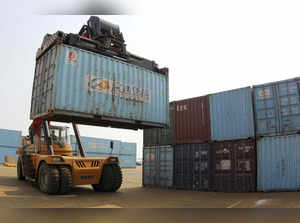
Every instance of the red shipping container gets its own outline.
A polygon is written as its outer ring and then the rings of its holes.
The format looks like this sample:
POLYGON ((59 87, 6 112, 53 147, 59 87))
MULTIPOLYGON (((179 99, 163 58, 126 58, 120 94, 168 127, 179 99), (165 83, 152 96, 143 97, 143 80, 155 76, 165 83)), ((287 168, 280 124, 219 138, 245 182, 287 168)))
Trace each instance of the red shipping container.
POLYGON ((174 124, 175 140, 176 144, 189 143, 197 143, 206 142, 211 140, 210 117, 210 112, 209 95, 193 98, 177 101, 174 102, 174 124))

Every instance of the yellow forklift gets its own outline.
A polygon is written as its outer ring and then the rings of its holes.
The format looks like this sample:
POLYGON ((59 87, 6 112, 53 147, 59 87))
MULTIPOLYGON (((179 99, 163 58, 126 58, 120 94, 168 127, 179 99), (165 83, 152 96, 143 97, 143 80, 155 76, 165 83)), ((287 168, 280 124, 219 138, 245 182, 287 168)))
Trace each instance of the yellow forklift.
POLYGON ((80 154, 73 154, 68 133, 68 127, 56 126, 50 125, 48 120, 34 120, 29 129, 30 144, 23 146, 16 151, 19 156, 17 164, 17 175, 19 180, 28 180, 36 183, 41 191, 48 194, 67 194, 73 186, 80 185, 86 185, 90 184, 96 192, 115 192, 121 187, 122 181, 122 173, 119 164, 118 157, 111 156, 106 158, 87 158, 86 154, 80 138, 78 127, 74 122, 72 124, 80 154))

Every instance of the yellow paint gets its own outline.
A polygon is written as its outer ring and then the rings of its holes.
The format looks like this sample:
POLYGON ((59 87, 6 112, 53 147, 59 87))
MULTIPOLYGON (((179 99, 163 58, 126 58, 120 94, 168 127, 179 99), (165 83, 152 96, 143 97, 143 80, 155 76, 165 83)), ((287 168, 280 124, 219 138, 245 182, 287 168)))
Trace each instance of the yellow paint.
MULTIPOLYGON (((32 144, 29 149, 28 147, 26 151, 30 151, 30 155, 35 171, 35 177, 39 176, 38 175, 38 168, 41 162, 45 162, 45 163, 58 166, 61 165, 69 166, 72 171, 72 176, 73 186, 78 185, 83 185, 98 184, 102 173, 102 167, 106 164, 110 163, 109 157, 105 158, 87 158, 72 156, 72 146, 68 145, 61 147, 58 145, 53 145, 54 155, 47 155, 48 153, 47 146, 40 142, 38 149, 32 144), (52 159, 53 156, 60 157, 65 161, 61 162, 54 162, 52 159)), ((19 156, 19 160, 20 158, 22 164, 22 156, 19 156)))

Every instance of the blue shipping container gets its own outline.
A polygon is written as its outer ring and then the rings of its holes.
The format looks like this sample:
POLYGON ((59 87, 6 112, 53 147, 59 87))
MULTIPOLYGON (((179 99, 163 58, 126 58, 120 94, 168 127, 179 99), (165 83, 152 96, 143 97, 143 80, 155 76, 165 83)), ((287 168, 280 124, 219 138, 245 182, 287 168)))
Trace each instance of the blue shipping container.
MULTIPOLYGON (((109 154, 119 154, 120 146, 120 141, 105 139, 98 138, 88 137, 81 136, 81 140, 87 153, 109 154), (113 142, 113 147, 111 150, 111 142, 113 142)), ((70 138, 72 148, 74 152, 75 151, 78 152, 78 149, 75 136, 71 135, 71 140, 70 138)))
POLYGON ((16 153, 16 149, 18 148, 10 148, 0 147, 0 163, 4 163, 4 157, 7 156, 13 156, 17 157, 16 153))
POLYGON ((275 82, 254 86, 254 100, 255 110, 256 132, 257 135, 277 135, 290 133, 294 133, 300 130, 300 78, 296 78, 287 80, 275 82))
POLYGON ((73 47, 64 45, 57 45, 52 48, 36 61, 36 66, 33 86, 30 117, 33 119, 40 117, 46 117, 51 120, 58 121, 63 120, 67 117, 79 123, 97 125, 132 128, 144 128, 144 126, 164 126, 168 125, 169 104, 168 85, 168 75, 164 75, 115 59, 98 54, 73 47))
POLYGON ((8 148, 17 148, 21 146, 21 131, 11 130, 4 129, 0 129, 0 149, 1 147, 8 148))
POLYGON ((292 191, 300 189, 300 135, 284 135, 282 136, 264 137, 257 141, 257 191, 292 191))
POLYGON ((123 168, 136 168, 136 156, 135 154, 133 155, 119 155, 120 167, 123 168))
POLYGON ((174 150, 172 146, 156 146, 152 147, 144 147, 143 152, 143 186, 149 186, 166 187, 168 188, 173 187, 173 166, 174 154, 174 150))
POLYGON ((122 142, 120 143, 119 154, 122 155, 132 155, 136 156, 136 143, 132 143, 122 142))
MULTIPOLYGON (((87 137, 83 137, 82 135, 81 139, 83 144, 85 148, 87 158, 88 157, 101 157, 105 158, 109 156, 117 156, 119 159, 121 168, 136 168, 136 143, 129 143, 123 142, 116 140, 103 139, 99 138, 87 137), (110 144, 111 146, 111 142, 113 142, 113 149, 111 149, 110 144)), ((79 151, 77 145, 75 136, 71 135, 71 145, 74 152, 75 153, 79 154, 79 151)))
POLYGON ((250 86, 245 88, 237 89, 214 94, 210 95, 210 107, 211 129, 211 137, 213 141, 234 140, 238 139, 242 139, 253 138, 255 133, 254 128, 254 119, 252 97, 251 90, 250 86))

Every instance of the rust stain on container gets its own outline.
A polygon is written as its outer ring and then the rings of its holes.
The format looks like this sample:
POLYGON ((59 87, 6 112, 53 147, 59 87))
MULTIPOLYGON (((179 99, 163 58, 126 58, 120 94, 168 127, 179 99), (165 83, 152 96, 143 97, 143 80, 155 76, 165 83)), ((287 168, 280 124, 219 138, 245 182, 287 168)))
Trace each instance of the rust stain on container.
POLYGON ((203 142, 210 141, 211 137, 210 120, 210 113, 209 96, 203 96, 199 97, 193 98, 177 101, 174 102, 174 121, 175 139, 176 143, 180 144, 185 143, 198 143, 203 142))
POLYGON ((212 166, 213 171, 212 178, 212 188, 214 191, 229 192, 247 192, 256 191, 256 151, 255 144, 254 140, 237 140, 235 141, 225 141, 213 143, 212 148, 212 166))

